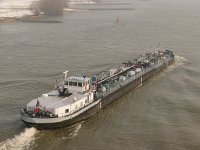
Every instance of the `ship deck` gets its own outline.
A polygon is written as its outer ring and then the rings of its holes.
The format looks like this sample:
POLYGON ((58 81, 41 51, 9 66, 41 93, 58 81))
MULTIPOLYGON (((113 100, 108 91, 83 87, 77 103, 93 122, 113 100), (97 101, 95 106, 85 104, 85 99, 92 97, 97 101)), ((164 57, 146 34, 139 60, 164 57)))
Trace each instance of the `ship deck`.
POLYGON ((79 92, 74 93, 68 97, 64 96, 59 96, 59 94, 57 90, 53 90, 55 91, 51 91, 45 94, 42 95, 44 96, 39 97, 35 99, 34 99, 27 104, 27 107, 31 108, 35 108, 37 103, 37 101, 39 101, 39 105, 43 108, 45 107, 47 109, 52 109, 60 107, 74 103, 74 101, 77 101, 85 97, 86 96, 82 93, 77 93, 79 92))

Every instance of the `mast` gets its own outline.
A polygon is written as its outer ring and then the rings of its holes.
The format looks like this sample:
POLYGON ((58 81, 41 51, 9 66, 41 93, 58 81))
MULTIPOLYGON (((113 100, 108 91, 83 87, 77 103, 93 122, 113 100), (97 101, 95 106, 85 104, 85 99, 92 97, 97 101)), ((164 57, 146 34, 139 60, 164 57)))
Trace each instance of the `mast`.
POLYGON ((66 72, 63 72, 65 76, 65 78, 64 78, 66 81, 67 77, 68 71, 64 71, 66 72))

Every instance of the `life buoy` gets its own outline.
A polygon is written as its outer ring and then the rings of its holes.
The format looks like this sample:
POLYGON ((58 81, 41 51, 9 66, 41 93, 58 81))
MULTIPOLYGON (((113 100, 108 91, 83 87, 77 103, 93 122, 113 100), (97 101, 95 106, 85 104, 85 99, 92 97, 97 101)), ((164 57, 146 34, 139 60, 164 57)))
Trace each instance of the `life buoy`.
POLYGON ((41 109, 37 107, 34 109, 34 112, 38 113, 36 112, 41 112, 41 109))

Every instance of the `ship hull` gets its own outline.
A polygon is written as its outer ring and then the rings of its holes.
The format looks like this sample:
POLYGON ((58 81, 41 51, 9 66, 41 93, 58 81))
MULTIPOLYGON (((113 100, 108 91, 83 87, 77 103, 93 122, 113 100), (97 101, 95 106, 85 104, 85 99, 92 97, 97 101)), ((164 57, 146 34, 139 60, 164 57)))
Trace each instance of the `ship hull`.
POLYGON ((23 115, 21 115, 21 119, 25 124, 26 125, 30 127, 34 127, 41 130, 42 129, 49 129, 62 127, 71 125, 84 120, 88 119, 100 110, 106 107, 110 104, 112 103, 120 97, 131 90, 139 86, 144 82, 150 78, 157 74, 163 70, 174 62, 174 59, 172 58, 166 63, 165 63, 157 68, 155 68, 139 77, 125 85, 121 87, 117 90, 109 94, 94 102, 96 104, 94 104, 88 109, 84 111, 78 115, 74 117, 70 118, 69 117, 64 118, 64 117, 60 120, 55 121, 55 119, 51 123, 51 119, 47 119, 50 121, 46 122, 42 122, 35 120, 37 121, 30 120, 31 118, 27 116, 23 115))
MULTIPOLYGON (((59 120, 55 121, 55 119, 52 119, 52 123, 51 124, 51 120, 49 117, 48 122, 48 123, 46 122, 42 123, 40 123, 44 121, 40 121, 37 119, 34 120, 36 121, 30 120, 31 118, 27 116, 23 116, 22 114, 21 119, 25 124, 26 126, 30 127, 34 127, 40 130, 47 129, 59 128, 62 127, 71 125, 88 119, 96 113, 101 109, 98 101, 95 105, 90 108, 79 115, 78 115, 75 117, 71 118, 71 119, 67 117, 63 117, 62 120, 59 120)), ((40 120, 42 120, 41 118, 40 120)), ((44 118, 43 120, 45 120, 44 118)))

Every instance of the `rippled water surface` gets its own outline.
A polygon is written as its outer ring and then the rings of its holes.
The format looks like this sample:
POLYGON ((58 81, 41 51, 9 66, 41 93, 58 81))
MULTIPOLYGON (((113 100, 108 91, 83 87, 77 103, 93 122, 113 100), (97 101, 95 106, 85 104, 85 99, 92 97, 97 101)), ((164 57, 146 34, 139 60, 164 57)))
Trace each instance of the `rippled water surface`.
POLYGON ((200 64, 200 1, 196 0, 98 0, 97 3, 77 5, 71 6, 77 11, 73 12, 66 12, 63 16, 55 19, 63 21, 63 23, 55 24, 12 23, 6 24, 0 24, 0 149, 34 149, 44 149, 53 150, 57 149, 86 150, 119 150, 124 149, 129 150, 167 150, 171 149, 182 150, 200 150, 200 144, 200 64), (63 76, 62 71, 69 70, 71 74, 80 75, 91 75, 113 65, 127 60, 140 54, 156 48, 159 41, 161 48, 171 49, 177 54, 175 64, 170 67, 158 75, 149 80, 140 87, 131 91, 120 98, 117 101, 88 120, 69 127, 52 130, 38 131, 33 128, 26 128, 20 120, 20 109, 24 107, 30 100, 39 96, 44 93, 53 89, 56 80, 62 81, 63 76), (120 19, 116 24, 116 18, 120 19))

